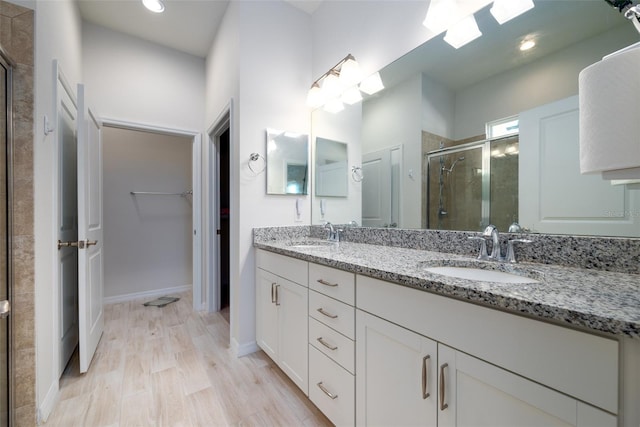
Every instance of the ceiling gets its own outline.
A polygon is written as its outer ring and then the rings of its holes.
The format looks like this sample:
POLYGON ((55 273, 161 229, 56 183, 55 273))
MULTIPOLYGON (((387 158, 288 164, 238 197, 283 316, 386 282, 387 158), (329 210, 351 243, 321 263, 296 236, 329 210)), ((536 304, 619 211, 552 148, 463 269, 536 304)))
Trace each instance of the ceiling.
POLYGON ((455 91, 505 71, 528 63, 565 48, 573 44, 612 29, 620 27, 633 37, 635 33, 633 26, 616 10, 603 1, 567 0, 563 1, 537 1, 535 8, 503 25, 499 25, 491 15, 488 6, 477 12, 475 17, 483 35, 477 39, 457 50, 442 40, 442 35, 436 37, 388 66, 381 72, 386 85, 393 86, 420 71, 455 91), (518 48, 521 41, 528 38, 536 39, 537 46, 529 52, 520 52, 518 48))
MULTIPOLYGON (((140 0, 76 0, 83 20, 120 32, 124 33, 166 46, 187 53, 201 57, 206 57, 230 0, 164 0, 166 10, 158 15, 145 9, 140 0)), ((290 4, 310 14, 314 12, 323 0, 288 0, 290 4)))

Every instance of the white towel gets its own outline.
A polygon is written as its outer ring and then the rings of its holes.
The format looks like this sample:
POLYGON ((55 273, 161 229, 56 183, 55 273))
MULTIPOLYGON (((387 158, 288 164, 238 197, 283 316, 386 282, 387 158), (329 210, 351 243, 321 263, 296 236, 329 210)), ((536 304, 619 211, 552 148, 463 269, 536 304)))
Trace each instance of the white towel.
POLYGON ((621 176, 616 171, 625 170, 626 178, 640 178, 640 47, 636 47, 611 55, 599 62, 584 69, 579 76, 580 134, 580 165, 581 173, 608 172, 602 175, 607 179, 612 179, 621 176), (628 176, 630 170, 632 175, 628 176))

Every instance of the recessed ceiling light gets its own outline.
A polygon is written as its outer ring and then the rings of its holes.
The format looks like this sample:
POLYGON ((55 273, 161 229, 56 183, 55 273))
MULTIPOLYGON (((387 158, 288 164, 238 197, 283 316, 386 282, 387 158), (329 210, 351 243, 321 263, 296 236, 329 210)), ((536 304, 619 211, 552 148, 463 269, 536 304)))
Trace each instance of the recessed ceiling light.
POLYGON ((143 5, 149 10, 156 13, 160 13, 164 11, 165 7, 162 1, 160 0, 142 0, 143 5))
POLYGON ((520 45, 520 50, 522 51, 526 51, 532 49, 536 44, 534 40, 529 39, 527 40, 523 40, 520 45))

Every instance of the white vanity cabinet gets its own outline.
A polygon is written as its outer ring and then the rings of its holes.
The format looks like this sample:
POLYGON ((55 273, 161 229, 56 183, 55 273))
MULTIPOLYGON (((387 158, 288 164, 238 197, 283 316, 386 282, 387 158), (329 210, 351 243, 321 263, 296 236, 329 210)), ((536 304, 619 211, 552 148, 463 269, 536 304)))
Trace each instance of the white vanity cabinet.
POLYGON ((356 389, 356 417, 357 425, 396 426, 437 426, 437 343, 418 334, 357 309, 356 319, 357 329, 356 362, 357 366, 356 389))
POLYGON ((260 250, 257 250, 256 286, 256 335, 257 343, 265 352, 291 379, 308 396, 308 328, 307 324, 308 302, 308 263, 303 261, 260 250))
POLYGON ((355 421, 355 310, 354 306, 355 296, 355 275, 351 273, 310 263, 309 270, 309 398, 336 426, 353 425, 355 421))
POLYGON ((357 425, 434 425, 442 426, 475 425, 616 426, 618 405, 618 342, 613 340, 485 308, 367 277, 357 276, 356 358, 357 425))

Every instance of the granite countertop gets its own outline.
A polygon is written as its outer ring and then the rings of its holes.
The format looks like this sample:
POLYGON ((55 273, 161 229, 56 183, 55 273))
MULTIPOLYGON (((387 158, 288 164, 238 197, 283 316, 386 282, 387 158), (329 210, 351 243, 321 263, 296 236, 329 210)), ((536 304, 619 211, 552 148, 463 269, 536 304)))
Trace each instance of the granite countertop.
POLYGON ((459 255, 378 245, 344 242, 329 244, 325 241, 317 240, 322 246, 293 246, 302 240, 309 241, 314 239, 255 241, 254 246, 261 249, 332 267, 471 302, 516 313, 523 314, 565 325, 616 335, 640 339, 640 275, 528 263, 520 263, 515 265, 485 261, 459 255), (516 269, 534 278, 541 279, 540 283, 494 283, 456 278, 428 272, 424 267, 439 266, 443 265, 471 266, 481 268, 497 269, 508 272, 516 269))

